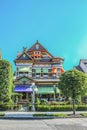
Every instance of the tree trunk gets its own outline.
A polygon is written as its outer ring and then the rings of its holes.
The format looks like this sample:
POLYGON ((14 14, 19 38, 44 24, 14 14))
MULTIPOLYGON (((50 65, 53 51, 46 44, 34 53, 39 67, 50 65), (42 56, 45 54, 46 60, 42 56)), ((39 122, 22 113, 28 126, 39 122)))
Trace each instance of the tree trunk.
POLYGON ((75 115, 75 99, 73 99, 73 115, 75 115))

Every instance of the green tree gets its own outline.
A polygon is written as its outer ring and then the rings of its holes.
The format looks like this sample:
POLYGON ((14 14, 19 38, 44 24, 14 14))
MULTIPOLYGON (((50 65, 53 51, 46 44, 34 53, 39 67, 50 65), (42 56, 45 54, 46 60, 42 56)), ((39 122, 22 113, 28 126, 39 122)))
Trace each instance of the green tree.
POLYGON ((82 72, 81 72, 77 70, 69 70, 71 71, 67 71, 60 76, 59 87, 60 90, 62 90, 62 92, 65 96, 70 97, 72 98, 73 102, 73 114, 75 114, 75 101, 79 95, 84 94, 86 91, 87 79, 87 75, 82 72))
POLYGON ((12 74, 12 67, 10 63, 8 61, 4 60, 0 60, 0 102, 4 102, 2 103, 9 102, 11 100, 12 86, 12 79, 13 81, 12 74))

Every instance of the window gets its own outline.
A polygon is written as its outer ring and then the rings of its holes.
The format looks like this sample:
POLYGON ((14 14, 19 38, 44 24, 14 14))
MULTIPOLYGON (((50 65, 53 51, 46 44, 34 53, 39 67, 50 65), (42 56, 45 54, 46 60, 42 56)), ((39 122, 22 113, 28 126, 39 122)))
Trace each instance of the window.
POLYGON ((38 51, 39 47, 39 44, 36 44, 36 48, 38 51))
POLYGON ((39 51, 35 51, 34 54, 41 54, 41 52, 39 51))
POLYGON ((49 73, 49 77, 52 77, 52 73, 49 73))
POLYGON ((43 76, 44 78, 49 76, 48 75, 47 73, 46 73, 45 72, 43 76))
POLYGON ((34 54, 37 54, 37 52, 34 52, 34 54))
POLYGON ((26 56, 24 53, 23 55, 24 59, 26 56))
POLYGON ((60 68, 58 68, 58 73, 60 73, 60 68))
POLYGON ((35 72, 37 71, 34 69, 32 69, 33 74, 35 72))
POLYGON ((52 72, 51 74, 52 69, 48 69, 48 73, 49 77, 52 77, 52 72))
POLYGON ((34 73, 32 73, 32 77, 35 77, 37 75, 34 73))
POLYGON ((19 72, 16 72, 16 75, 19 76, 19 72))
POLYGON ((36 75, 36 69, 32 69, 32 77, 35 77, 36 75))
POLYGON ((52 69, 48 69, 48 72, 51 73, 52 69))
POLYGON ((19 68, 17 66, 17 71, 19 71, 19 68))
POLYGON ((40 78, 40 73, 38 73, 37 75, 36 73, 36 78, 40 78))

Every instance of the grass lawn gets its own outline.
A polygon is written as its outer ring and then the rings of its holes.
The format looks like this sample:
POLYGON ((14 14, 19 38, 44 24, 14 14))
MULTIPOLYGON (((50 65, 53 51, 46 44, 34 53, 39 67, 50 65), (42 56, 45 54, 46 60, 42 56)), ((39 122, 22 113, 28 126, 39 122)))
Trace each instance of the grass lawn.
POLYGON ((42 116, 41 117, 45 116, 58 117, 67 117, 69 115, 67 114, 60 113, 58 114, 48 114, 44 113, 46 114, 40 113, 38 114, 33 114, 34 117, 42 116))

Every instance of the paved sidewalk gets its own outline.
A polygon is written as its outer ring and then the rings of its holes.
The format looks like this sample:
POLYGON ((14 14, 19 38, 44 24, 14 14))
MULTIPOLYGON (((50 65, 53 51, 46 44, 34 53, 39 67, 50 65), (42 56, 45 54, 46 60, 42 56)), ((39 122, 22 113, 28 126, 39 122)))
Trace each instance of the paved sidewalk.
POLYGON ((20 120, 22 119, 18 120, 8 120, 10 119, 4 120, 0 120, 0 130, 87 130, 87 118, 58 118, 56 119, 51 119, 47 120, 49 119, 36 120, 38 119, 34 120, 20 120))
MULTIPOLYGON (((74 112, 72 111, 62 111, 58 112, 52 111, 54 112, 50 111, 46 111, 40 112, 36 111, 32 112, 32 111, 25 112, 21 112, 17 111, 18 112, 10 111, 2 111, 6 114, 26 114, 24 115, 29 114, 31 115, 32 114, 38 113, 36 114, 41 113, 47 113, 45 114, 49 113, 53 114, 51 113, 59 113, 72 114, 74 112)), ((76 111, 76 114, 85 113, 87 113, 87 111, 76 111)))
MULTIPOLYGON (((34 119, 39 118, 37 119, 42 118, 54 118, 50 116, 49 117, 50 114, 54 114, 57 113, 55 114, 59 113, 70 114, 72 115, 73 112, 72 111, 64 112, 35 112, 37 111, 33 112, 11 112, 5 111, 4 114, 5 112, 5 116, 4 117, 0 117, 2 119, 34 119), (45 114, 47 114, 49 116, 47 117, 33 117, 33 114, 40 114, 38 113, 42 114, 40 113, 45 114)), ((87 113, 87 111, 76 111, 76 114, 78 115, 82 113, 87 113)), ((70 117, 74 117, 75 116, 70 116, 70 117)), ((76 117, 80 117, 81 116, 76 116, 76 117)))

